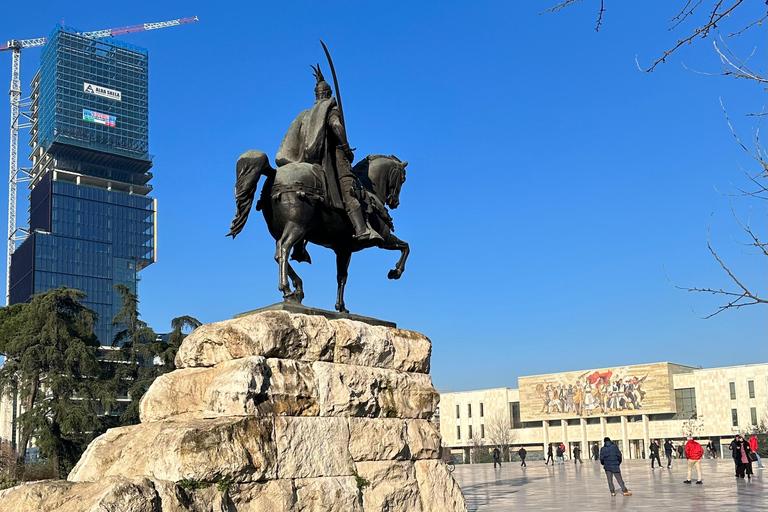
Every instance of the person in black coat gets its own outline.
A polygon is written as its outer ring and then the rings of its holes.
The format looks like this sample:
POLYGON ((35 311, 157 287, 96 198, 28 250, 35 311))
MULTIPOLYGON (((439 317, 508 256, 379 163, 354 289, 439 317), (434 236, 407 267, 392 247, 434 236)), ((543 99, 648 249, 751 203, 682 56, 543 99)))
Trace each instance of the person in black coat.
POLYGON ((494 468, 496 468, 497 463, 499 467, 501 467, 501 463, 500 456, 501 455, 500 451, 498 447, 494 447, 492 454, 493 458, 494 468))
POLYGON ((576 445, 573 449, 573 453, 574 463, 575 465, 578 461, 579 462, 583 464, 583 462, 581 459, 581 449, 579 445, 576 445))
POLYGON ((658 440, 653 440, 650 444, 650 450, 651 468, 654 469, 654 461, 656 461, 661 468, 661 464, 660 460, 659 455, 660 448, 658 440))
POLYGON ((667 468, 671 468, 672 464, 672 454, 674 450, 674 446, 671 440, 667 439, 665 442, 664 447, 665 454, 667 461, 667 468))
POLYGON ((743 478, 747 475, 750 480, 753 474, 752 468, 751 449, 748 442, 738 435, 736 437, 729 446, 729 450, 731 450, 736 468, 736 478, 743 478))
POLYGON ((610 492, 612 496, 615 496, 615 489, 613 479, 615 478, 621 488, 624 495, 629 497, 631 494, 626 487, 620 472, 620 466, 623 460, 622 455, 618 447, 608 437, 604 438, 604 445, 600 452, 600 461, 604 468, 608 482, 610 492))
POLYGON ((525 457, 526 459, 527 452, 524 447, 521 447, 517 452, 522 462, 521 463, 521 467, 525 467, 526 466, 525 457))
POLYGON ((554 466, 553 451, 552 446, 550 445, 548 446, 547 455, 547 459, 545 463, 545 465, 549 465, 548 464, 551 460, 554 466))
POLYGON ((599 459, 599 453, 600 449, 597 443, 594 443, 592 449, 592 458, 596 461, 600 460, 599 459))

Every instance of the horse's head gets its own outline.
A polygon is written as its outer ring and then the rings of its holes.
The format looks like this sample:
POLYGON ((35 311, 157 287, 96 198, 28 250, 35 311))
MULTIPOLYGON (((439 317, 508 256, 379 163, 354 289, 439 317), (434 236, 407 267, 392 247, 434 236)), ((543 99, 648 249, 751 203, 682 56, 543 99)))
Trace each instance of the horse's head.
POLYGON ((365 174, 370 181, 376 194, 389 208, 394 209, 398 207, 400 202, 399 197, 402 186, 406 179, 406 173, 405 169, 408 164, 408 161, 400 161, 396 156, 370 155, 358 165, 365 164, 365 174))
POLYGON ((396 209, 399 205, 400 201, 399 198, 402 185, 406 182, 406 166, 408 165, 408 161, 400 161, 395 157, 393 157, 393 164, 389 173, 387 190, 386 203, 391 209, 396 209))

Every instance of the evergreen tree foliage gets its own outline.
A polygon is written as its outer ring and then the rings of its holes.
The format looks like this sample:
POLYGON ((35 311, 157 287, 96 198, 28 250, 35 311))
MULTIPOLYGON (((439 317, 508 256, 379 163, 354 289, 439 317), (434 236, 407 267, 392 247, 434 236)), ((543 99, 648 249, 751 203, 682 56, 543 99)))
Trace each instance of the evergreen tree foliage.
POLYGON ((181 343, 186 336, 183 331, 186 328, 196 328, 202 323, 190 316, 175 317, 171 322, 173 330, 166 341, 159 339, 155 333, 140 317, 138 297, 125 285, 119 284, 114 286, 121 297, 121 309, 113 319, 112 323, 120 328, 112 344, 120 349, 113 354, 111 364, 115 386, 121 394, 129 396, 132 400, 120 417, 120 425, 130 425, 139 423, 139 403, 144 394, 159 375, 175 370, 174 359, 181 343))
POLYGON ((25 406, 24 411, 19 417, 22 435, 19 445, 19 468, 23 467, 26 449, 32 436, 42 457, 51 459, 60 477, 71 469, 89 441, 103 430, 98 411, 100 400, 108 402, 114 400, 110 387, 102 385, 97 357, 98 340, 92 331, 97 315, 80 302, 86 297, 83 292, 63 287, 34 295, 29 304, 18 304, 0 309, 0 352, 7 358, 0 372, 0 392, 9 393, 18 390, 19 398, 25 406))

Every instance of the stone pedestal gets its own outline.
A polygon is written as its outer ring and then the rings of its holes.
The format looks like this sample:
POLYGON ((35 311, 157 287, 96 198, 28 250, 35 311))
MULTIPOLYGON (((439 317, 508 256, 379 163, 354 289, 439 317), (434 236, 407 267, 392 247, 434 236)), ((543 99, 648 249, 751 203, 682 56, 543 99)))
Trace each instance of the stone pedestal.
POLYGON ((356 321, 281 311, 268 311, 201 326, 186 338, 176 357, 177 370, 157 378, 140 403, 141 425, 112 429, 92 442, 66 481, 33 483, 0 492, 0 510, 98 511, 107 512, 310 511, 465 512, 465 498, 440 458, 440 435, 429 421, 440 399, 429 377, 431 341, 420 333, 356 321))

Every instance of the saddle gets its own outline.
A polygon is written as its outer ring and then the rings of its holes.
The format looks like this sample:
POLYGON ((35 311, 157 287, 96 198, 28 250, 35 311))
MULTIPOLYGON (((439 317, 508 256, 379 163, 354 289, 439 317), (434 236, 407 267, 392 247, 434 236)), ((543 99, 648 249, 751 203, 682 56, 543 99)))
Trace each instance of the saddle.
MULTIPOLYGON (((268 192, 266 186, 262 192, 262 197, 256 205, 257 210, 261 209, 261 202, 266 194, 269 194, 270 199, 277 200, 285 193, 296 193, 300 198, 304 198, 318 202, 329 208, 346 215, 343 208, 334 207, 329 195, 326 174, 319 165, 311 165, 311 174, 314 179, 312 184, 296 181, 289 183, 274 183, 268 192)), ((359 200, 366 216, 376 215, 394 232, 394 227, 392 218, 383 202, 371 190, 364 186, 364 182, 359 177, 355 175, 359 200)))

